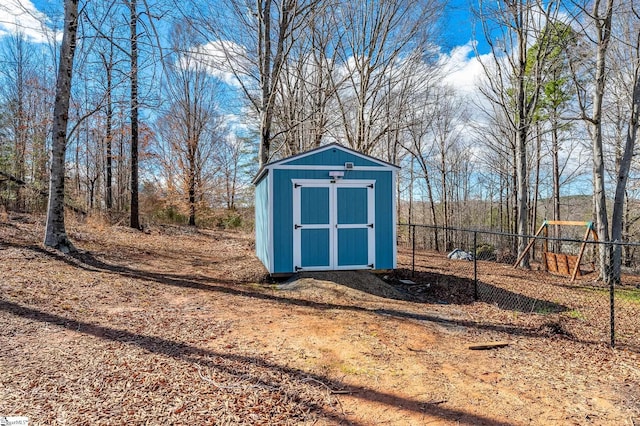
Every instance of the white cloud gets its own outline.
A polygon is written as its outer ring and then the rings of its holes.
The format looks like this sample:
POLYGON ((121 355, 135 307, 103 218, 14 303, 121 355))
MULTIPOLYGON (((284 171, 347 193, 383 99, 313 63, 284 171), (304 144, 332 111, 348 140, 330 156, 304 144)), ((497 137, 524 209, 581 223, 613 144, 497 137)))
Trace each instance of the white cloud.
POLYGON ((458 93, 462 96, 477 95, 479 82, 485 77, 485 73, 479 58, 474 53, 474 42, 469 42, 466 44, 455 48, 448 54, 442 55, 439 62, 442 70, 443 77, 442 82, 453 88, 458 93))
POLYGON ((61 33, 56 33, 49 27, 50 21, 46 14, 39 11, 35 6, 31 0, 3 0, 0 4, 0 37, 21 33, 30 41, 38 43, 43 43, 49 41, 50 37, 46 37, 53 35, 58 39, 61 37, 61 33))
POLYGON ((247 50, 242 46, 230 41, 224 41, 216 40, 197 47, 191 53, 192 57, 198 61, 206 65, 210 73, 220 80, 229 85, 235 87, 239 87, 238 77, 243 78, 250 74, 250 64, 247 58, 247 50))

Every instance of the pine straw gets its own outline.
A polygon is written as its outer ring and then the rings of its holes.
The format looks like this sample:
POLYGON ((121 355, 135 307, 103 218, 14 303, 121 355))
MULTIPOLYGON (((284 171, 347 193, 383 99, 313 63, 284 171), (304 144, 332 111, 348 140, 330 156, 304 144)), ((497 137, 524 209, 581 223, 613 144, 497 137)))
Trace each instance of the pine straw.
MULTIPOLYGON (((28 415, 32 424, 349 424, 372 424, 383 416, 394 424, 418 424, 437 419, 439 423, 488 424, 540 423, 555 424, 625 424, 640 418, 640 358, 637 353, 615 350, 583 340, 582 320, 567 318, 564 312, 541 315, 494 304, 470 302, 468 290, 455 291, 469 282, 443 269, 424 276, 431 282, 415 299, 424 303, 408 302, 393 294, 409 294, 417 289, 396 286, 401 293, 388 292, 381 284, 372 289, 353 281, 350 289, 327 281, 307 282, 293 291, 263 284, 266 272, 255 258, 252 235, 177 227, 152 228, 146 234, 123 227, 70 224, 70 238, 82 252, 70 257, 42 248, 43 218, 14 216, 0 228, 0 415, 28 415), (468 354, 468 342, 510 339, 510 346, 497 352, 468 354), (309 341, 297 331, 309 326, 309 341), (338 323, 339 330, 324 329, 338 323)), ((507 274, 500 279, 505 288, 515 279, 507 274)))
MULTIPOLYGON (((105 230, 104 234, 72 233, 73 240, 96 249, 71 257, 41 248, 36 238, 41 230, 41 224, 2 223, 1 258, 4 278, 0 284, 0 348, 0 415, 27 415, 33 424, 122 424, 125 420, 132 423, 231 424, 301 424, 328 421, 341 412, 332 386, 302 371, 288 368, 271 353, 262 353, 260 347, 235 335, 233 321, 217 321, 211 304, 180 304, 178 298, 189 296, 193 287, 206 286, 198 273, 197 252, 188 254, 183 271, 191 269, 191 275, 163 274, 146 270, 132 259, 140 254, 150 256, 160 267, 164 260, 153 251, 180 253, 182 242, 176 240, 176 233, 148 236, 126 230, 105 230), (167 295, 165 281, 178 286, 167 295)), ((258 276, 264 272, 253 264, 253 268, 231 267, 221 262, 221 272, 231 282, 258 276)), ((224 235, 227 249, 240 254, 252 248, 245 236, 224 235)), ((207 233, 188 236, 202 241, 203 258, 216 259, 207 233)))

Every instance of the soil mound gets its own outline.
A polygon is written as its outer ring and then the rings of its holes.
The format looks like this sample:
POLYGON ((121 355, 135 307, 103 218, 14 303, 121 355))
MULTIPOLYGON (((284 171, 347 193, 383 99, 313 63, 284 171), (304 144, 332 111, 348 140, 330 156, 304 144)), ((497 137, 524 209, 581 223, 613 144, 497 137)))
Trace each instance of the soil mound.
POLYGON ((302 272, 295 275, 285 283, 280 285, 278 289, 316 295, 320 293, 324 295, 323 299, 333 297, 345 299, 345 298, 359 300, 371 299, 371 296, 388 299, 403 300, 412 300, 411 295, 402 290, 384 281, 369 271, 324 271, 322 272, 302 272))

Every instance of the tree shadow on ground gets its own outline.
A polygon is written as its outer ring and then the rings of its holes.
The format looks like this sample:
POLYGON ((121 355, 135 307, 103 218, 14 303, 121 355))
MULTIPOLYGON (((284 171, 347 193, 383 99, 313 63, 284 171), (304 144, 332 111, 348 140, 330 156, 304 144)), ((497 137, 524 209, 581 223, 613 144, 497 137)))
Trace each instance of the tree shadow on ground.
MULTIPOLYGON (((387 308, 377 308, 362 306, 356 302, 352 304, 345 304, 322 302, 295 297, 295 294, 282 291, 274 291, 272 286, 259 286, 247 287, 245 282, 236 282, 205 276, 197 276, 155 273, 103 262, 87 252, 80 252, 69 255, 65 255, 57 251, 36 246, 15 245, 24 249, 32 250, 86 271, 114 273, 125 277, 155 282, 164 285, 214 292, 245 298, 261 300, 321 310, 338 310, 360 312, 388 316, 400 319, 410 319, 454 326, 460 326, 508 334, 512 336, 521 336, 539 338, 547 338, 549 333, 541 332, 537 327, 527 327, 501 323, 493 323, 482 320, 477 321, 447 318, 433 314, 411 312, 403 310, 387 308)), ((580 342, 581 341, 571 336, 559 335, 559 338, 580 342)), ((591 341, 585 341, 581 343, 594 343, 591 341)))
POLYGON ((413 272, 409 269, 399 268, 393 272, 389 281, 399 287, 404 287, 405 291, 414 295, 413 301, 427 303, 452 304, 462 305, 471 304, 478 301, 494 305, 501 309, 526 313, 557 313, 571 310, 566 306, 546 300, 532 297, 505 289, 482 281, 478 281, 476 290, 475 283, 473 279, 458 276, 426 271, 417 271, 413 272), (403 284, 400 279, 409 279, 416 284, 403 284))
POLYGON ((571 310, 567 306, 546 300, 531 297, 517 293, 486 283, 478 281, 478 300, 498 307, 503 310, 508 310, 526 313, 538 313, 545 314, 565 312, 571 310))
MULTIPOLYGON (((506 426, 511 424, 464 411, 444 407, 438 403, 427 402, 383 392, 368 387, 348 385, 344 382, 302 370, 271 362, 261 357, 215 351, 194 346, 182 342, 165 339, 161 337, 146 335, 72 319, 0 299, 0 310, 10 314, 34 321, 51 324, 75 332, 102 339, 116 342, 129 346, 136 346, 152 353, 179 359, 199 367, 204 367, 237 377, 246 373, 237 371, 231 366, 219 362, 220 359, 267 368, 281 375, 284 381, 296 381, 302 383, 315 382, 329 387, 334 391, 348 392, 353 397, 396 408, 401 407, 406 410, 437 417, 444 420, 453 421, 464 424, 506 426)), ((273 392, 286 392, 286 397, 304 406, 304 401, 296 394, 285 390, 277 383, 256 374, 250 381, 263 386, 273 392)), ((340 414, 336 410, 316 405, 307 408, 318 413, 320 417, 341 423, 345 422, 357 426, 361 424, 350 419, 344 413, 340 414)))

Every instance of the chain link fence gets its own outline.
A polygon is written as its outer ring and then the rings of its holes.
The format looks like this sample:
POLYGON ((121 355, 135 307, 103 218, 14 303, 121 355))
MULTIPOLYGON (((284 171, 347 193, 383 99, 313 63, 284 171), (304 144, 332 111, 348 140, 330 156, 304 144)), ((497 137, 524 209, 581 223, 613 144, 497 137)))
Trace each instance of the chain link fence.
POLYGON ((487 320, 531 334, 542 335, 563 335, 568 338, 591 343, 604 343, 640 351, 640 243, 624 243, 598 242, 588 238, 585 242, 584 228, 575 230, 573 235, 564 228, 561 238, 541 235, 521 237, 515 234, 487 231, 446 228, 427 225, 399 224, 398 229, 398 268, 401 274, 411 277, 418 288, 430 288, 436 303, 454 303, 471 305, 475 302, 483 302, 492 308, 481 310, 487 320), (519 243, 529 245, 527 255, 520 261, 517 256, 519 243))

